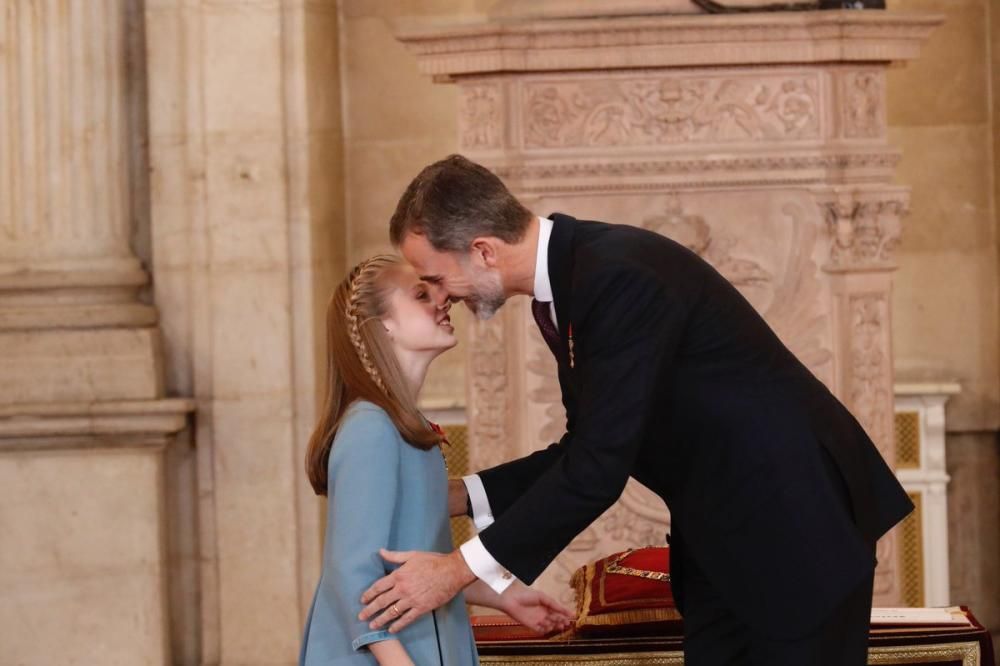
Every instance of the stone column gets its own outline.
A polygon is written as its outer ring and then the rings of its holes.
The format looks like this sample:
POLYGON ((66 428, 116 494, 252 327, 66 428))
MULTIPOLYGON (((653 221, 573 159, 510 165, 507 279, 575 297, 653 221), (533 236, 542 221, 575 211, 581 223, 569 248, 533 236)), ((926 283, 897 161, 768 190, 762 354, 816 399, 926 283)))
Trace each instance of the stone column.
POLYGON ((197 401, 196 460, 198 543, 184 557, 198 572, 178 595, 173 619, 188 630, 174 637, 188 660, 212 664, 293 664, 320 570, 323 501, 314 494, 305 477, 304 456, 325 377, 325 310, 330 294, 343 274, 344 249, 337 4, 334 0, 220 2, 212 0, 147 0, 145 6, 150 102, 151 206, 156 299, 162 311, 169 386, 197 401))
MULTIPOLYGON (((637 0, 637 16, 621 16, 616 3, 523 3, 516 0, 499 3, 494 17, 477 22, 403 26, 399 34, 425 73, 459 86, 459 129, 462 151, 491 168, 538 214, 561 211, 587 218, 634 224, 673 237, 710 262, 750 300, 794 353, 854 411, 891 465, 894 461, 890 293, 894 250, 908 203, 908 189, 891 183, 898 154, 886 141, 884 74, 889 63, 914 58, 939 17, 908 13, 839 11, 677 16, 670 11, 690 13, 691 6, 679 0, 661 6, 637 0)), ((470 335, 470 454, 474 468, 524 454, 559 437, 565 424, 551 357, 519 302, 492 321, 474 323, 470 335)), ((568 577, 582 562, 628 547, 661 543, 670 518, 660 499, 631 483, 618 503, 573 542, 542 577, 542 586, 569 600, 568 577)), ((879 543, 876 604, 899 603, 894 532, 879 543)))
POLYGON ((110 664, 169 663, 163 450, 185 426, 188 401, 165 399, 156 309, 139 301, 138 290, 148 278, 130 247, 132 212, 129 193, 133 178, 146 178, 129 148, 129 134, 126 24, 128 3, 115 0, 98 2, 9 0, 0 11, 0 262, 0 534, 0 662, 33 664, 89 661, 110 664))
POLYGON ((0 62, 0 225, 0 357, 9 371, 0 376, 0 403, 53 401, 155 398, 161 391, 154 308, 139 302, 135 293, 148 279, 130 248, 129 157, 126 147, 129 129, 126 117, 124 2, 11 1, 0 15, 0 27, 5 43, 0 62))

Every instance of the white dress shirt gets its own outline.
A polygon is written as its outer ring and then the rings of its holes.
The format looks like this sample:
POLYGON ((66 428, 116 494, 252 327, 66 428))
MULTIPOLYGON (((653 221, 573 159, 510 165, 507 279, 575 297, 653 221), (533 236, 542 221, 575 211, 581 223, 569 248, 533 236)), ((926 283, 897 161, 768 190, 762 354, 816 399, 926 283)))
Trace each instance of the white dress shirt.
MULTIPOLYGON (((474 574, 500 595, 514 581, 514 576, 495 560, 482 543, 477 535, 462 545, 460 550, 466 563, 474 574)), ((558 327, 551 284, 548 269, 548 248, 553 226, 551 219, 539 217, 539 232, 535 266, 533 297, 540 302, 548 302, 553 323, 558 327)), ((495 521, 483 483, 477 473, 463 477, 473 511, 473 521, 477 531, 481 531, 495 521)))

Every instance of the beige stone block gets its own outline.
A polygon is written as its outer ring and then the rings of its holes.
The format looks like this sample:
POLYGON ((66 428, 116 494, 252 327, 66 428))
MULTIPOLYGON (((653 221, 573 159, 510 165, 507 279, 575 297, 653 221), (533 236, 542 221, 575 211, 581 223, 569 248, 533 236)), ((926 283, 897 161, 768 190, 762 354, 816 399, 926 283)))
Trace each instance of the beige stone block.
POLYGON ((346 177, 344 145, 339 132, 317 132, 310 135, 308 139, 309 160, 308 195, 309 223, 312 227, 311 233, 317 242, 312 245, 312 261, 324 263, 333 262, 338 271, 343 269, 345 253, 346 235, 345 184, 346 177))
POLYGON ((948 488, 948 512, 950 595, 951 603, 969 606, 975 612, 977 619, 992 631, 995 646, 1000 635, 1000 531, 996 528, 1000 520, 1000 499, 997 480, 1000 476, 1000 450, 996 433, 949 433, 947 437, 947 472, 951 478, 948 488))
POLYGON ((347 137, 353 140, 372 140, 411 139, 415 137, 437 137, 450 140, 456 133, 457 92, 453 86, 436 86, 425 76, 418 72, 416 60, 395 38, 390 24, 379 18, 346 19, 344 29, 344 55, 346 59, 347 137))
POLYGON ((289 291, 286 271, 234 272, 213 275, 211 282, 212 324, 212 379, 213 395, 222 399, 235 399, 254 396, 271 396, 276 399, 290 391, 290 355, 289 291))
POLYGON ((204 49, 202 53, 204 72, 205 126, 208 132, 250 132, 281 127, 283 111, 281 20, 278 3, 266 3, 218 3, 204 6, 203 15, 204 49))
POLYGON ((208 209, 213 227, 239 225, 250 219, 281 219, 286 213, 286 186, 284 140, 277 125, 275 131, 240 135, 212 135, 207 142, 207 179, 208 209))
POLYGON ((425 166, 457 150, 457 140, 454 134, 446 139, 418 136, 405 140, 370 142, 348 142, 346 153, 348 166, 346 199, 349 223, 348 262, 351 265, 376 252, 391 251, 388 234, 389 221, 400 197, 409 183, 425 166))
POLYGON ((214 401, 212 409, 213 430, 216 453, 214 471, 219 567, 220 614, 226 619, 226 629, 221 635, 223 661, 227 663, 276 664, 289 662, 297 654, 302 624, 298 604, 295 497, 295 472, 301 461, 289 462, 292 449, 291 409, 281 396, 214 401))
POLYGON ((162 396, 162 370, 159 357, 160 343, 158 331, 154 328, 129 329, 0 331, 0 403, 15 404, 53 402, 84 402, 122 399, 139 400, 162 396))
MULTIPOLYGON (((1000 155, 1000 106, 997 102, 995 91, 1000 90, 1000 11, 994 6, 989 13, 991 24, 990 30, 991 40, 990 54, 991 58, 990 64, 991 88, 993 92, 993 102, 991 106, 992 114, 991 118, 993 131, 993 156, 1000 155)), ((994 174, 994 202, 1000 201, 1000 169, 995 159, 993 164, 994 174)))
POLYGON ((888 117, 890 126, 984 123, 989 119, 988 58, 988 23, 986 13, 989 0, 890 0, 889 8, 940 13, 945 16, 945 23, 937 28, 923 47, 921 57, 903 67, 890 69, 888 76, 888 117))
MULTIPOLYGON (((157 207, 164 205, 189 205, 192 194, 192 185, 196 175, 191 173, 189 166, 189 156, 192 150, 189 143, 191 137, 180 134, 165 134, 151 138, 151 156, 149 186, 151 199, 157 207)), ((168 219, 161 222, 157 220, 156 227, 167 225, 173 227, 178 226, 168 219)), ((175 115, 164 113, 152 113, 155 117, 175 115)), ((184 227, 190 223, 185 220, 184 227)))
MULTIPOLYGON (((171 1, 156 6, 147 1, 145 7, 146 71, 155 74, 158 81, 148 87, 148 108, 156 110, 169 109, 175 111, 184 101, 177 99, 172 93, 183 79, 184 74, 181 70, 185 63, 182 34, 182 13, 175 2, 171 1)), ((181 114, 173 112, 154 111, 148 115, 150 136, 179 135, 184 131, 181 114)))
POLYGON ((446 16, 453 20, 456 14, 481 13, 485 8, 481 6, 496 0, 343 0, 341 4, 344 18, 414 16, 446 16))
POLYGON ((192 300, 195 296, 191 287, 191 277, 188 267, 178 268, 157 268, 154 297, 158 310, 168 316, 161 316, 159 324, 163 343, 164 357, 164 382, 168 395, 194 395, 193 369, 189 353, 191 330, 192 300))
MULTIPOLYGON (((155 280, 160 280, 162 271, 179 270, 186 270, 193 262, 191 236, 190 230, 181 228, 172 228, 168 225, 162 228, 158 227, 152 229, 153 234, 152 243, 155 272, 155 280)), ((158 208, 157 213, 162 220, 173 219, 176 223, 180 223, 184 220, 189 219, 190 211, 186 206, 172 207, 163 206, 158 208)))
POLYGON ((201 599, 199 595, 199 569, 201 565, 198 538, 198 502, 197 451, 191 439, 191 429, 178 434, 177 439, 164 453, 166 499, 165 503, 166 525, 168 533, 167 546, 168 588, 171 650, 174 664, 199 664, 199 627, 201 623, 201 599))
POLYGON ((314 4, 306 7, 305 34, 307 98, 310 131, 340 131, 342 127, 342 88, 340 78, 340 42, 336 8, 317 8, 314 4))
POLYGON ((209 244, 212 260, 212 268, 213 272, 277 271, 286 267, 290 262, 287 240, 287 221, 280 217, 268 218, 234 217, 221 220, 214 220, 209 232, 209 244))
POLYGON ((919 252, 952 249, 976 253, 994 242, 995 235, 991 204, 991 157, 989 151, 990 131, 987 125, 939 127, 908 127, 890 131, 890 141, 901 148, 903 155, 898 170, 898 180, 912 186, 910 212, 903 222, 902 249, 906 252, 919 252))
POLYGON ((902 379, 957 379, 963 391, 948 402, 948 426, 950 430, 994 430, 999 426, 1000 400, 998 346, 996 287, 997 266, 993 253, 973 254, 955 251, 900 253, 900 268, 894 279, 893 306, 894 310, 893 345, 896 373, 902 379))
POLYGON ((101 664, 126 666, 169 663, 163 590, 163 555, 160 531, 162 517, 160 452, 153 451, 115 451, 80 450, 51 453, 28 452, 0 454, 0 521, 4 536, 0 541, 0 663, 45 666, 52 664, 101 664))

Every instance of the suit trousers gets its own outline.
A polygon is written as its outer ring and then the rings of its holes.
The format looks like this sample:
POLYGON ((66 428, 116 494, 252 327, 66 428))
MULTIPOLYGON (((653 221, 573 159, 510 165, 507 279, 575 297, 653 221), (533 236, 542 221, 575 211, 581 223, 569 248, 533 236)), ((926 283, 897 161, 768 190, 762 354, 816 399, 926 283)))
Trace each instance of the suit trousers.
POLYGON ((722 599, 694 563, 689 560, 684 563, 684 648, 685 666, 862 666, 866 664, 874 572, 853 590, 817 631, 804 637, 787 641, 776 640, 756 634, 748 624, 728 609, 722 599))
MULTIPOLYGON (((685 666, 862 666, 866 665, 874 575, 874 570, 858 584, 814 633, 797 639, 782 641, 763 636, 753 630, 748 623, 731 611, 695 561, 682 552, 681 580, 676 582, 682 586, 685 666)), ((850 502, 847 489, 831 458, 824 452, 825 467, 846 510, 850 511, 850 502)))

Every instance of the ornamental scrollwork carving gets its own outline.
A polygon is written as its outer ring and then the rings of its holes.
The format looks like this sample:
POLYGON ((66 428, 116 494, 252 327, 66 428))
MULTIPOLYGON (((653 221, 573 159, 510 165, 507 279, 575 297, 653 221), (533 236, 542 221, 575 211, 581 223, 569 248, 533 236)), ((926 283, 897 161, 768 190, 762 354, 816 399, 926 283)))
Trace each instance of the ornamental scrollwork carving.
POLYGON ((667 196, 664 214, 645 218, 639 225, 668 237, 684 245, 707 261, 750 300, 782 340, 799 359, 819 375, 823 376, 823 369, 832 359, 832 353, 822 343, 829 317, 810 309, 820 297, 821 287, 817 278, 817 267, 808 250, 816 243, 814 226, 805 219, 806 213, 800 206, 789 203, 781 211, 791 222, 791 253, 782 276, 776 277, 756 259, 738 256, 738 238, 720 229, 713 230, 702 216, 686 213, 677 194, 667 196), (750 292, 755 290, 766 290, 770 295, 766 302, 756 302, 750 292))
POLYGON ((469 366, 471 384, 469 429, 470 445, 470 469, 479 470, 489 468, 515 456, 515 452, 509 449, 509 439, 506 435, 507 425, 508 384, 507 377, 507 355, 502 316, 498 315, 489 321, 472 321, 469 366))
POLYGON ((524 87, 525 103, 523 122, 526 148, 595 147, 751 141, 776 141, 816 138, 820 135, 819 86, 815 74, 764 78, 712 77, 688 78, 680 77, 527 83, 524 87))
POLYGON ((844 136, 848 138, 880 138, 885 132, 884 82, 882 73, 877 71, 863 71, 846 73, 842 79, 843 92, 844 98, 842 107, 844 136))
POLYGON ((892 424, 893 404, 890 360, 888 354, 888 295, 882 292, 850 294, 848 303, 850 322, 850 376, 848 398, 852 410, 887 460, 892 458, 888 449, 892 438, 888 427, 892 424))
POLYGON ((831 240, 828 269, 838 270, 892 267, 894 250, 899 246, 901 231, 900 220, 908 212, 908 200, 901 196, 889 196, 881 198, 877 195, 862 197, 847 195, 822 203, 823 210, 831 240))
POLYGON ((476 150, 498 148, 502 145, 501 112, 502 99, 499 88, 494 85, 471 85, 462 87, 459 117, 461 144, 465 149, 476 150))
MULTIPOLYGON (((543 191, 547 188, 540 181, 560 179, 619 179, 630 176, 693 176, 702 179, 709 173, 736 174, 729 182, 737 183, 770 181, 769 172, 801 172, 811 170, 891 170, 898 164, 899 156, 897 152, 881 150, 857 153, 794 154, 782 155, 749 155, 732 157, 703 156, 688 158, 593 162, 576 160, 535 164, 498 164, 490 167, 503 180, 535 181, 532 186, 522 186, 522 190, 543 191)), ((817 182, 819 175, 807 174, 801 178, 789 178, 786 174, 779 177, 773 182, 817 182)), ((551 187, 555 192, 576 188, 566 183, 556 183, 551 187)), ((598 185, 590 185, 589 189, 609 189, 611 183, 605 182, 598 185)))

